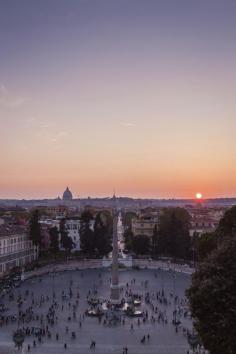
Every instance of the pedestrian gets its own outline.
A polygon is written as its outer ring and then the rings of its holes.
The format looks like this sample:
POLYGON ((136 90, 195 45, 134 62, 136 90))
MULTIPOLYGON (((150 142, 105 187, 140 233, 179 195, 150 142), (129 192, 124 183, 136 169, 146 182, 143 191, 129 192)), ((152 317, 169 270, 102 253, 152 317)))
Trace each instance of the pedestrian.
POLYGON ((145 334, 141 340, 141 343, 145 343, 146 337, 145 336, 145 334))

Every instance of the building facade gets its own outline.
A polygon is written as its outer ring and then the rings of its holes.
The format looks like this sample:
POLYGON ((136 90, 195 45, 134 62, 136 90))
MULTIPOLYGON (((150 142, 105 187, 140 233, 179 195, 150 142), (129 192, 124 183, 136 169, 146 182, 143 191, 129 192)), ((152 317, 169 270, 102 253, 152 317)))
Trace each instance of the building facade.
MULTIPOLYGON (((61 242, 60 225, 61 222, 64 221, 64 227, 67 234, 71 239, 73 242, 73 247, 72 252, 76 251, 80 251, 81 247, 80 237, 81 221, 80 217, 67 217, 65 218, 49 219, 45 219, 40 221, 41 227, 44 231, 45 236, 46 234, 46 227, 48 230, 48 239, 49 237, 49 229, 53 227, 57 228, 59 232, 59 249, 63 251, 64 249, 61 242)), ((94 230, 94 222, 95 224, 94 218, 92 221, 91 219, 89 226, 91 230, 94 230)), ((49 245, 48 249, 51 246, 49 245)))
POLYGON ((37 247, 33 245, 32 241, 29 238, 26 230, 18 227, 8 227, 0 227, 0 276, 9 271, 13 268, 17 267, 21 267, 37 259, 38 256, 37 247))
POLYGON ((153 235, 154 228, 158 226, 158 219, 155 217, 138 217, 140 218, 136 218, 132 219, 132 230, 134 237, 142 235, 144 235, 151 238, 153 235))
POLYGON ((204 233, 211 232, 215 231, 219 224, 220 220, 223 216, 225 211, 225 209, 219 208, 195 208, 188 210, 188 211, 191 217, 190 224, 190 235, 191 237, 195 235, 200 236, 204 233))
POLYGON ((73 250, 71 251, 79 251, 80 249, 80 219, 78 218, 69 218, 65 219, 65 229, 69 237, 72 239, 73 243, 73 250))

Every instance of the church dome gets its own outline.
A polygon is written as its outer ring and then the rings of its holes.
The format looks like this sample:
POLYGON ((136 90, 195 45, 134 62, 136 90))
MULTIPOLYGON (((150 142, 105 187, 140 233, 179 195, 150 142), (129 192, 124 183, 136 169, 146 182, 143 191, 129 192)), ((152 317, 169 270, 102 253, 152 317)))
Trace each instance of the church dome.
POLYGON ((68 187, 67 187, 63 194, 63 200, 72 200, 73 198, 72 194, 68 187))

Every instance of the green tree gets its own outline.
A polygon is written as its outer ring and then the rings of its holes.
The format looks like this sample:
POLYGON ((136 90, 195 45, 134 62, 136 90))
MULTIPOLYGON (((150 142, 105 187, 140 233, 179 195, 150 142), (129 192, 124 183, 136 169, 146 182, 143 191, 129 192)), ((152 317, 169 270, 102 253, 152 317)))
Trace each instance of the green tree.
POLYGON ((65 221, 63 218, 60 223, 60 227, 61 243, 62 247, 66 250, 66 252, 70 253, 74 246, 74 243, 72 239, 68 235, 68 233, 65 228, 65 221))
POLYGON ((158 246, 159 254, 170 256, 176 258, 188 258, 190 254, 190 249, 191 239, 189 233, 190 220, 190 216, 184 208, 177 207, 175 208, 167 208, 163 209, 159 219, 158 230, 159 237, 158 238, 158 246))
POLYGON ((102 256, 106 255, 112 250, 111 241, 112 239, 110 230, 109 225, 105 225, 105 224, 102 219, 100 213, 98 213, 95 219, 94 230, 94 249, 97 251, 98 255, 102 256))
POLYGON ((134 237, 131 227, 128 227, 124 232, 124 237, 125 249, 128 251, 132 251, 133 249, 133 239, 134 237))
POLYGON ((229 237, 236 237, 236 206, 234 206, 227 210, 224 215, 221 219, 218 226, 215 231, 210 233, 206 233, 200 236, 196 242, 196 247, 198 260, 202 261, 205 258, 214 250, 222 244, 229 237))
POLYGON ((34 245, 39 246, 41 245, 41 233, 39 219, 39 213, 38 209, 34 209, 36 210, 33 210, 30 218, 29 228, 29 232, 31 240, 32 240, 34 245))
POLYGON ((219 225, 216 231, 218 235, 219 240, 225 237, 236 237, 236 206, 233 206, 233 207, 227 210, 222 218, 219 223, 219 225))
POLYGON ((100 212, 100 216, 102 220, 102 221, 107 228, 108 228, 110 233, 112 234, 113 224, 113 220, 112 213, 108 210, 103 210, 100 212))
POLYGON ((137 216, 135 212, 131 212, 131 211, 129 212, 125 212, 123 215, 123 223, 125 230, 130 229, 131 229, 132 225, 132 219, 136 217, 137 216))
POLYGON ((152 251, 153 255, 157 255, 158 253, 158 235, 159 237, 157 225, 155 225, 153 230, 152 243, 152 251))
POLYGON ((50 241, 50 247, 53 253, 57 253, 59 250, 59 232, 56 226, 54 227, 53 227, 49 229, 50 241))
POLYGON ((215 232, 210 233, 209 231, 209 233, 205 233, 198 237, 195 242, 197 257, 198 261, 201 261, 207 257, 212 251, 216 249, 217 245, 217 236, 215 232))
POLYGON ((138 254, 136 255, 141 255, 150 254, 150 239, 148 236, 144 235, 138 235, 133 238, 132 246, 134 253, 138 254))
POLYGON ((95 239, 94 232, 95 231, 91 230, 90 224, 93 219, 93 215, 88 211, 84 211, 81 216, 80 235, 81 250, 85 253, 90 255, 95 254, 95 239))
POLYGON ((221 354, 223 353, 232 354, 236 353, 236 337, 235 335, 236 321, 236 238, 226 238, 225 242, 220 245, 218 249, 214 250, 200 265, 197 271, 193 274, 191 287, 187 290, 187 294, 190 304, 191 311, 194 321, 194 325, 206 349, 215 354, 221 354))

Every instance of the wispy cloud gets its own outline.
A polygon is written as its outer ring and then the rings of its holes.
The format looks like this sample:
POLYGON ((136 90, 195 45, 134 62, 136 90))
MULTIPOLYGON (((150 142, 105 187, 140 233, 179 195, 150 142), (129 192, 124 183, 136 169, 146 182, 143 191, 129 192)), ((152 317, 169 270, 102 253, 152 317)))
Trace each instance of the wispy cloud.
POLYGON ((7 94, 7 90, 5 85, 3 84, 1 84, 0 87, 0 95, 4 95, 7 94))
POLYGON ((59 137, 63 137, 68 135, 68 132, 66 131, 61 131, 57 133, 58 138, 59 137))
POLYGON ((16 95, 10 92, 4 84, 0 84, 0 107, 13 108, 20 107, 25 104, 25 103, 27 100, 26 98, 22 96, 16 95))
POLYGON ((136 125, 134 123, 128 122, 121 122, 120 125, 124 127, 133 127, 136 125))
POLYGON ((51 139, 52 144, 53 143, 56 143, 62 139, 63 138, 67 136, 68 134, 68 132, 66 131, 62 131, 58 132, 55 134, 54 135, 51 139))
POLYGON ((32 116, 33 117, 29 117, 25 119, 25 122, 28 123, 32 123, 36 121, 36 117, 32 116))

